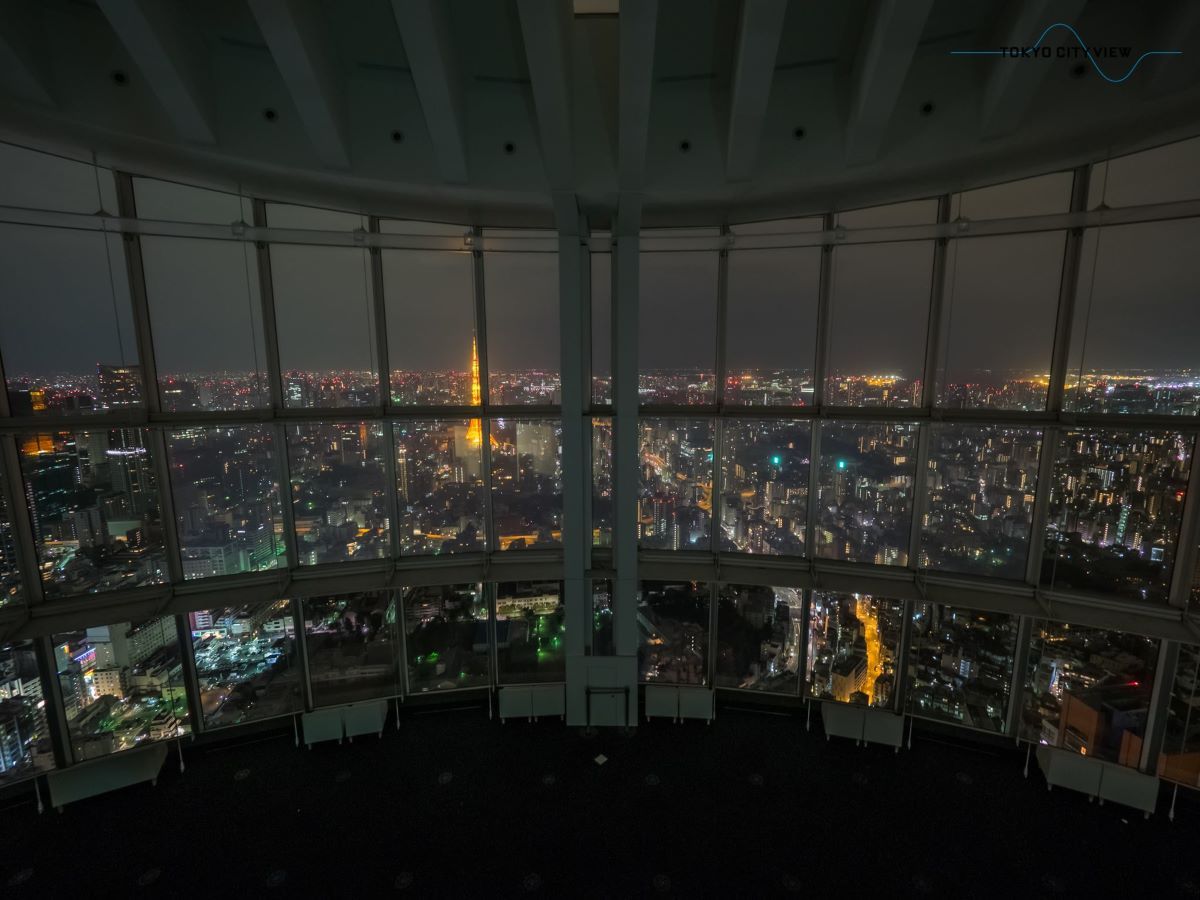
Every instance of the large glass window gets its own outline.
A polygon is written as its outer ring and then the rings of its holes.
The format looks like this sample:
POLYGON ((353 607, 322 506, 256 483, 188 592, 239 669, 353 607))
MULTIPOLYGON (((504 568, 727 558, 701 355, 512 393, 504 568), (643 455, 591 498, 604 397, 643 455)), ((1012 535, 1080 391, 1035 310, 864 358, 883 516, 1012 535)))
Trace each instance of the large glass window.
MULTIPOLYGON (((21 602, 24 594, 18 563, 16 537, 13 527, 12 514, 8 507, 4 491, 0 489, 0 608, 9 603, 21 602)), ((0 464, 0 480, 4 479, 4 467, 0 464)))
POLYGON ((922 520, 920 566, 952 572, 1023 580, 1028 556, 1041 438, 1040 430, 997 426, 970 426, 934 424, 929 431, 931 441, 926 476, 927 499, 922 520))
POLYGON ((53 635, 55 662, 68 725, 71 748, 75 763, 186 734, 190 729, 178 634, 174 616, 163 616, 133 624, 126 622, 53 635))
POLYGON ((30 504, 42 578, 48 599, 162 583, 168 580, 156 478, 146 430, 137 427, 97 431, 41 433, 20 438, 21 465, 30 504))
POLYGON ((1164 779, 1191 787, 1200 787, 1200 645, 1183 645, 1180 649, 1179 657, 1167 711, 1167 721, 1163 745, 1159 759, 1158 774, 1164 779))
POLYGON ((400 694, 400 634, 397 627, 395 602, 390 591, 367 592, 308 598, 303 601, 306 654, 314 707, 330 706, 359 701, 391 697, 400 694))
POLYGON ((639 260, 639 399, 642 404, 694 405, 715 403, 716 337, 718 270, 719 255, 714 251, 647 252, 643 250, 639 260))
POLYGON ((808 694, 813 698, 880 707, 890 707, 895 694, 897 671, 897 655, 904 612, 903 603, 863 594, 842 594, 813 592, 809 617, 806 682, 808 694))
POLYGON ((1143 431, 1120 432, 1095 429, 1067 432, 1060 436, 1051 489, 1041 580, 1048 587, 1123 594, 1137 599, 1162 602, 1167 599, 1190 466, 1193 437, 1183 433, 1143 431))
POLYGON ((278 461, 273 428, 261 425, 186 428, 168 433, 168 453, 177 528, 185 580, 277 568, 286 564, 286 544, 283 529, 278 461))
POLYGON ((55 766, 48 726, 47 702, 32 641, 0 644, 0 788, 51 769, 55 766))
POLYGON ((1064 400, 1067 408, 1083 412, 1200 415, 1200 388, 1194 335, 1200 332, 1200 305, 1196 301, 1196 285, 1200 280, 1200 257, 1191 250, 1200 244, 1200 219, 1184 219, 1090 229, 1084 235, 1070 357, 1064 400))
POLYGON ((117 199, 114 179, 111 170, 50 153, 45 153, 6 143, 0 143, 0 170, 7 174, 0 184, 0 205, 25 208, 89 214, 102 210, 117 212, 117 199))
POLYGON ((562 494, 561 425, 560 420, 526 420, 498 419, 491 422, 492 489, 493 523, 496 547, 501 550, 537 549, 559 546, 561 542, 562 494))
POLYGON ((804 636, 803 592, 797 588, 741 585, 721 585, 718 593, 715 682, 717 686, 793 694, 798 693, 800 662, 804 636))
POLYGON ((713 422, 709 419, 682 419, 652 418, 639 420, 640 436, 639 542, 643 547, 674 550, 687 549, 709 551, 711 546, 710 535, 713 465, 713 422))
POLYGON ((1093 209, 1103 203, 1111 208, 1200 198, 1200 136, 1160 146, 1097 163, 1093 167, 1089 184, 1088 209, 1093 209))
POLYGON ((16 416, 102 412, 143 405, 142 384, 121 236, 60 229, 0 224, 0 271, 4 271, 4 289, 0 294, 0 312, 5 326, 0 331, 0 345, 12 413, 16 416))
POLYGON ((1063 213, 1069 211, 1073 180, 1073 172, 1065 171, 986 186, 952 194, 949 213, 950 220, 984 220, 1063 213))
POLYGON ((878 423, 836 423, 831 421, 823 424, 820 439, 820 459, 817 504, 817 555, 827 558, 886 565, 907 565, 910 534, 918 432, 916 426, 878 423))
POLYGON ((613 456, 613 423, 611 418, 592 418, 592 526, 594 546, 610 546, 612 542, 614 489, 613 456))
POLYGON ((728 419, 723 422, 723 493, 719 507, 720 549, 750 553, 792 555, 804 555, 809 475, 810 427, 808 422, 771 419, 728 419))
POLYGON ((475 332, 474 267, 470 252, 415 250, 383 250, 382 262, 392 403, 407 405, 480 405, 482 394, 475 332))
POLYGON ((488 351, 488 400, 491 405, 529 404, 559 404, 560 354, 558 258, 555 252, 488 252, 484 260, 488 351))
POLYGON ((249 242, 171 238, 146 235, 141 238, 142 258, 162 408, 169 412, 258 408, 269 405, 269 386, 267 381, 256 253, 249 242))
POLYGON ((1020 738, 1046 745, 1065 748, 1087 756, 1134 767, 1139 766, 1157 659, 1158 642, 1141 636, 1042 620, 1035 622, 1026 676, 1020 738))
POLYGON ((399 421, 393 425, 396 448, 396 485, 399 501, 399 522, 400 552, 405 555, 417 555, 483 551, 486 539, 484 489, 482 477, 481 420, 399 421))
POLYGON ((812 403, 821 252, 819 247, 775 249, 752 249, 729 251, 727 265, 726 364, 725 403, 732 405, 804 406, 812 403))
POLYGON ((929 197, 884 205, 840 211, 836 214, 836 226, 859 229, 932 224, 937 220, 938 201, 936 197, 929 197))
POLYGON ((388 486, 385 455, 390 452, 383 422, 340 422, 289 425, 287 435, 292 499, 294 508, 298 557, 301 565, 385 557, 390 554, 388 486))
POLYGON ((559 682, 565 680, 565 609, 562 598, 562 585, 558 582, 514 582, 498 584, 496 588, 496 647, 498 659, 498 680, 503 683, 559 682))
POLYGON ((833 251, 829 370, 825 386, 826 403, 834 405, 903 407, 920 405, 933 261, 934 241, 839 246, 833 251))
POLYGON ((297 654, 295 627, 291 600, 280 601, 233 607, 194 611, 187 614, 200 693, 199 700, 205 728, 212 729, 291 714, 304 709, 303 684, 297 654))
POLYGON ((591 581, 592 616, 591 655, 604 656, 615 655, 614 621, 612 604, 613 598, 613 581, 606 579, 591 581))
POLYGON ((1045 407, 1065 244, 1064 231, 979 238, 962 238, 949 242, 943 315, 941 369, 938 382, 938 405, 954 408, 984 408, 1035 411, 1045 407))
POLYGON ((690 582, 648 582, 641 582, 637 603, 637 620, 639 636, 638 655, 639 677, 642 682, 693 685, 708 685, 708 657, 710 589, 708 583, 690 582))
POLYGON ((908 710, 910 714, 1001 734, 1005 729, 1019 619, 1009 615, 950 607, 934 603, 917 603, 914 611, 911 646, 908 664, 909 691, 908 710))
POLYGON ((403 590, 407 659, 408 691, 418 693, 486 686, 490 684, 490 646, 488 605, 480 584, 414 587, 403 590))

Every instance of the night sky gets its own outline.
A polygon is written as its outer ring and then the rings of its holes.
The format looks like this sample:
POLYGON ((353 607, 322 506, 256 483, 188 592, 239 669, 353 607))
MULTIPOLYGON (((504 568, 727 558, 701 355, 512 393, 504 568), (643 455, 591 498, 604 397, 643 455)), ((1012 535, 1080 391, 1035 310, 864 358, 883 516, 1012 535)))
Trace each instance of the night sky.
MULTIPOLYGON (((136 356, 121 247, 111 238, 112 287, 102 234, 0 224, 0 267, 4 271, 2 349, 7 374, 94 371, 95 362, 132 362, 136 356)), ((1088 367, 1200 367, 1200 255, 1200 220, 1180 220, 1091 231, 1085 240, 1073 363, 1077 367, 1088 315, 1083 364, 1088 367)), ((1064 236, 1061 232, 988 238, 965 237, 951 242, 943 335, 948 376, 967 378, 974 369, 1046 371, 1053 334, 1064 236)), ((147 237, 142 248, 160 371, 250 371, 263 362, 256 256, 240 243, 147 237)), ((921 366, 932 264, 931 241, 841 247, 835 252, 830 366, 835 371, 916 374, 921 366)), ((283 368, 367 368, 376 358, 366 253, 357 249, 275 245, 271 255, 283 368)), ((730 366, 812 367, 819 252, 805 248, 731 253, 728 356, 730 366)), ((465 253, 384 251, 390 361, 394 369, 465 369, 469 363, 473 315, 473 266, 465 253)), ((639 362, 643 368, 712 368, 715 356, 717 253, 710 251, 642 254, 639 362)), ((554 254, 488 252, 485 259, 490 365, 497 371, 558 367, 557 267, 554 254)), ((0 156, 6 171, 0 203, 75 211, 116 210, 110 177, 77 163, 55 164, 7 149, 0 156)), ((1055 211, 1069 202, 1070 179, 1062 175, 957 196, 952 214, 976 219, 1055 211)), ((142 217, 222 222, 249 216, 248 205, 229 195, 188 191, 137 180, 142 217)), ((1154 201, 1173 174, 1154 167, 1113 164, 1104 185, 1093 184, 1092 202, 1129 203, 1129 180, 1138 178, 1154 201)), ((269 222, 296 227, 357 227, 362 217, 270 204, 269 222)), ((842 220, 860 224, 928 217, 928 202, 891 210, 851 213, 842 220)), ((604 293, 610 284, 601 262, 593 284, 604 293)), ((1196 162, 1175 150, 1169 159, 1182 169, 1196 162)), ((605 302, 596 302, 597 317, 607 316, 605 302)))

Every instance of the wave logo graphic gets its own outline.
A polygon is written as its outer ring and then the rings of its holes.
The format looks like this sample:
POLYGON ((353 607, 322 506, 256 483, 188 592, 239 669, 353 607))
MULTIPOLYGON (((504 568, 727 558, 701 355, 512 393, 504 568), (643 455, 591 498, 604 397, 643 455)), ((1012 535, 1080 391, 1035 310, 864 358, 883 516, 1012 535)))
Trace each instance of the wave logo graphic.
POLYGON ((949 55, 968 56, 986 55, 1001 56, 1017 59, 1050 58, 1067 59, 1085 56, 1099 75, 1110 84, 1119 84, 1128 80, 1146 58, 1154 56, 1182 56, 1182 50, 1155 50, 1143 52, 1120 77, 1112 77, 1101 66, 1097 59, 1126 58, 1132 55, 1132 48, 1127 46, 1105 47, 1089 47, 1074 28, 1067 23, 1057 22, 1046 27, 1033 45, 1026 47, 1009 47, 991 50, 952 50, 949 55), (1075 38, 1079 47, 1041 47, 1046 37, 1054 29, 1065 29, 1075 38))

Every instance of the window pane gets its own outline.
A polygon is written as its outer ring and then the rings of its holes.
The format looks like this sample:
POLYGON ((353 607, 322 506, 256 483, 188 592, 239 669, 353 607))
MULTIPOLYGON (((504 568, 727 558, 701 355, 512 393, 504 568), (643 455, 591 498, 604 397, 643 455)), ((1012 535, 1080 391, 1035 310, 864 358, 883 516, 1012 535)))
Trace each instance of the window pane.
POLYGON ((726 404, 805 406, 813 402, 812 366, 814 362, 820 275, 821 248, 815 247, 732 251, 728 254, 726 334, 726 404))
POLYGON ((486 539, 484 489, 482 476, 480 420, 406 421, 394 423, 396 450, 396 476, 400 515, 399 528, 401 554, 406 555, 438 554, 483 551, 486 539))
POLYGON ((383 422, 346 422, 288 425, 288 449, 299 561, 301 565, 380 558, 390 555, 388 487, 386 469, 386 454, 390 452, 383 422))
POLYGON ((596 580, 592 583, 592 630, 591 655, 610 656, 616 654, 614 635, 614 623, 612 603, 613 584, 612 580, 596 580))
POLYGON ((257 260, 251 243, 144 236, 141 240, 143 264, 163 410, 170 412, 194 410, 226 410, 265 407, 270 403, 262 329, 257 260))
POLYGON ((931 285, 934 241, 839 246, 833 252, 829 375, 826 380, 826 401, 832 405, 871 406, 919 406, 931 285))
POLYGON ((188 616, 205 728, 213 729, 291 714, 304 710, 303 686, 298 657, 291 600, 190 612, 188 616))
POLYGON ((178 633, 174 617, 164 616, 133 624, 127 622, 53 635, 55 659, 74 761, 80 762, 154 742, 173 739, 190 731, 178 633))
POLYGON ((1103 203, 1111 207, 1120 207, 1200 198, 1200 137, 1171 143, 1093 165, 1089 186, 1088 208, 1093 209, 1103 203))
POLYGON ((904 612, 903 603, 862 594, 842 594, 813 592, 809 620, 806 684, 809 695, 818 699, 882 707, 891 706, 896 680, 896 658, 904 612))
POLYGON ((471 253, 404 250, 383 250, 382 259, 392 403, 407 405, 479 405, 482 401, 475 332, 474 268, 471 253))
POLYGON ((716 329, 719 255, 713 251, 689 251, 685 252, 643 252, 639 260, 639 399, 642 404, 694 405, 715 403, 716 329))
POLYGON ((1158 642, 1142 636, 1042 620, 1034 623, 1025 687, 1020 739, 1072 750, 1091 757, 1136 768, 1139 763, 1158 653, 1158 642))
POLYGON ((1041 582, 1051 588, 1116 593, 1153 602, 1166 602, 1189 473, 1192 436, 1172 432, 1082 430, 1060 435, 1051 490, 1041 582))
POLYGON ((490 252, 485 255, 485 297, 488 332, 489 403, 493 405, 518 404, 559 404, 560 357, 558 260, 556 253, 490 252))
POLYGON ((352 248, 290 245, 272 245, 270 251, 271 269, 285 405, 289 407, 346 407, 375 405, 379 402, 377 368, 368 255, 365 250, 352 248))
POLYGON ((912 512, 912 499, 916 462, 918 429, 913 425, 854 423, 836 423, 831 421, 824 424, 821 429, 817 519, 817 555, 827 558, 888 565, 907 566, 912 512))
POLYGON ((415 587, 404 590, 404 605, 407 655, 408 690, 417 693, 485 686, 490 684, 490 647, 487 600, 479 584, 415 587))
POLYGON ((366 592, 303 599, 307 660, 314 707, 331 706, 358 701, 391 697, 399 694, 400 636, 397 628, 395 604, 389 591, 366 592))
POLYGON ((498 680, 502 683, 558 682, 565 680, 565 659, 566 655, 564 630, 565 608, 562 602, 562 588, 560 582, 513 582, 497 584, 496 617, 496 641, 498 657, 498 680))
POLYGON ((838 212, 836 216, 836 225, 848 228, 869 228, 932 224, 937 221, 937 197, 932 197, 884 205, 838 212))
POLYGON ((949 607, 933 603, 917 603, 914 610, 912 640, 909 661, 909 714, 996 733, 1004 733, 1019 620, 1010 615, 949 607))
POLYGON ((1022 580, 1025 576, 1042 434, 1039 430, 991 426, 932 425, 930 429, 931 444, 926 476, 927 500, 922 522, 921 555, 917 565, 945 571, 1022 580))
POLYGON ((45 693, 32 641, 20 641, 9 644, 0 644, 0 788, 53 769, 55 765, 47 721, 45 693))
POLYGON ((811 441, 810 426, 808 421, 727 419, 723 421, 723 498, 720 507, 720 550, 800 556, 804 555, 811 441))
POLYGON ((1070 362, 1064 401, 1069 409, 1089 412, 1200 415, 1200 384, 1196 376, 1197 360, 1194 336, 1200 332, 1200 303, 1196 303, 1196 286, 1200 281, 1200 256, 1193 251, 1200 243, 1200 219, 1182 219, 1087 230, 1084 238, 1070 362))
POLYGON ((164 583, 168 578, 152 453, 142 428, 122 428, 102 431, 41 433, 20 438, 22 470, 31 507, 34 532, 47 599, 164 583))
POLYGON ((944 300, 942 368, 939 375, 937 404, 952 408, 988 408, 1035 411, 1045 409, 1065 242, 1065 232, 1045 233, 951 240, 949 247, 947 286, 944 300))
POLYGON ((707 686, 710 590, 708 583, 690 582, 661 582, 645 581, 640 584, 637 607, 639 636, 638 661, 640 682, 707 686))
POLYGON ((1166 731, 1158 765, 1158 775, 1164 779, 1191 787, 1200 786, 1200 646, 1182 644, 1167 711, 1166 731))
POLYGON ((13 416, 64 413, 80 414, 142 404, 141 380, 121 237, 76 231, 0 224, 0 271, 4 272, 5 291, 0 292, 0 312, 5 326, 0 331, 0 346, 13 416))
MULTIPOLYGON (((13 521, 4 492, 0 489, 0 607, 10 603, 18 603, 23 601, 24 595, 18 563, 16 537, 13 527, 13 521)), ((5 478, 3 466, 0 466, 0 481, 5 478)))
POLYGON ((168 432, 168 454, 178 532, 185 580, 263 570, 286 565, 286 548, 282 516, 279 474, 273 431, 269 426, 251 425, 180 429, 168 432))
POLYGON ((608 546, 612 545, 614 488, 613 467, 613 434, 611 418, 592 418, 592 512, 593 546, 608 546))
POLYGON ((268 202, 266 206, 267 221, 270 227, 290 229, 342 231, 349 232, 359 229, 366 230, 368 223, 367 218, 359 213, 338 211, 308 206, 268 202))
POLYGON ((216 224, 253 223, 253 201, 248 197, 151 178, 133 177, 133 184, 137 214, 140 219, 216 224))
POLYGON ((949 217, 952 221, 961 218, 982 220, 1063 213, 1069 210, 1074 173, 1066 171, 988 186, 953 194, 951 200, 949 217))
POLYGON ((103 209, 114 214, 118 211, 114 179, 110 170, 82 162, 5 143, 0 143, 0 170, 7 176, 0 181, 0 205, 36 209, 91 214, 103 209))
POLYGON ((800 589, 785 587, 722 585, 718 595, 717 629, 716 686, 797 695, 801 648, 803 641, 803 598, 800 589))
MULTIPOLYGON (((591 263, 591 323, 592 329, 591 366, 592 404, 608 404, 612 402, 612 256, 611 252, 593 252, 590 257, 591 263)), ((608 234, 593 234, 593 240, 611 240, 608 234)))
POLYGON ((707 551, 711 549, 710 531, 713 460, 713 423, 711 419, 681 419, 652 418, 640 420, 639 544, 643 547, 675 550, 686 549, 707 551))
POLYGON ((562 502, 561 423, 557 420, 528 420, 496 419, 491 424, 493 526, 496 546, 502 550, 538 549, 561 546, 562 502))

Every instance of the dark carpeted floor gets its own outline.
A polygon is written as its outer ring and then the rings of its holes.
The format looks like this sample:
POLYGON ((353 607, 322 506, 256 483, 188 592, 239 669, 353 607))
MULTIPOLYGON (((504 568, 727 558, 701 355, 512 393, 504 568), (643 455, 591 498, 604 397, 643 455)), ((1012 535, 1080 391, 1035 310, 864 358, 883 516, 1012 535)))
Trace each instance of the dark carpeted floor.
POLYGON ((390 719, 384 738, 295 749, 290 729, 214 744, 184 745, 187 772, 181 775, 173 752, 156 787, 142 785, 38 816, 30 794, 0 801, 0 897, 380 896, 463 897, 771 896, 1144 897, 1200 896, 1200 797, 1182 790, 1174 823, 1168 822, 1169 790, 1153 819, 1063 790, 1048 793, 1035 763, 1023 778, 1024 749, 974 744, 918 730, 911 752, 825 741, 817 715, 806 733, 804 717, 722 709, 714 725, 645 723, 635 733, 586 735, 554 722, 501 724, 474 708, 404 710, 398 731, 390 719))

